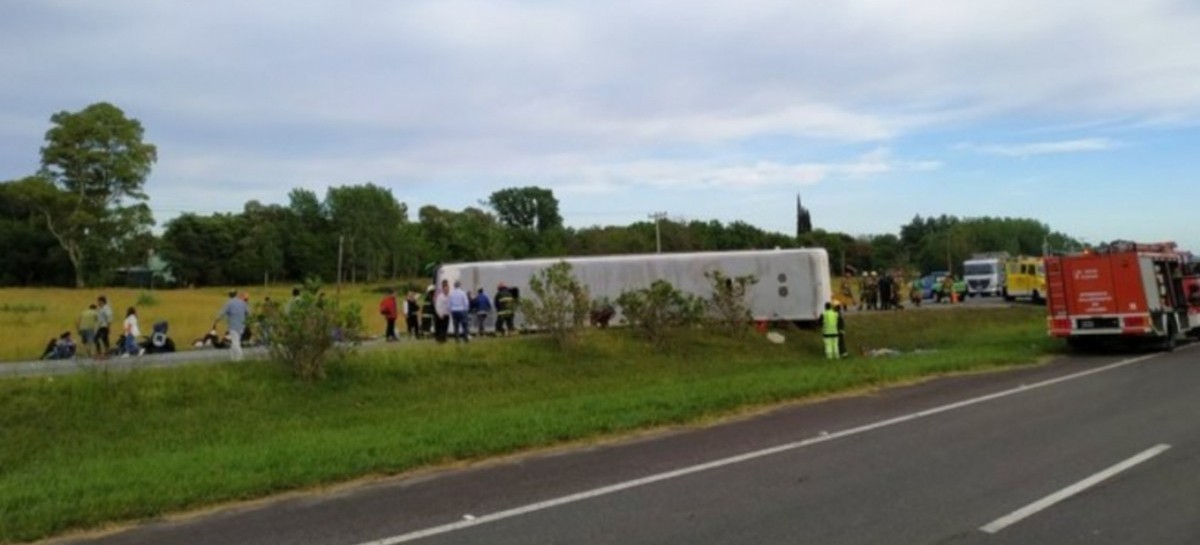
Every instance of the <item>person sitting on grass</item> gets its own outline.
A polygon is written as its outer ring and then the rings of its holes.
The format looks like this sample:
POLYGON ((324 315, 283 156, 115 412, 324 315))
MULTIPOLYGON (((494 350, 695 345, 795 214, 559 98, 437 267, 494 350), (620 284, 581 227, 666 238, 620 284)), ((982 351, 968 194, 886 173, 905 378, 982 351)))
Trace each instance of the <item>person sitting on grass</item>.
POLYGON ((71 337, 71 333, 68 331, 55 338, 50 339, 44 351, 41 359, 46 360, 72 359, 76 353, 76 346, 71 337))
MULTIPOLYGON (((216 329, 211 329, 203 338, 197 339, 193 342, 193 348, 206 348, 208 347, 221 349, 225 349, 229 347, 229 342, 218 335, 216 329)), ((226 334, 226 339, 228 336, 228 331, 226 334)))

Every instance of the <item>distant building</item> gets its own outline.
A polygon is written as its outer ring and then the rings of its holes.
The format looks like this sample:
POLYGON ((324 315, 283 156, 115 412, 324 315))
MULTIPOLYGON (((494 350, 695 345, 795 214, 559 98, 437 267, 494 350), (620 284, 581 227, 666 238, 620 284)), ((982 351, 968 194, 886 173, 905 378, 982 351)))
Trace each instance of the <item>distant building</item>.
POLYGON ((136 266, 121 267, 116 269, 120 281, 127 287, 144 288, 164 287, 175 284, 175 279, 167 262, 151 251, 145 264, 136 266))
POLYGON ((812 232, 813 228, 809 210, 802 206, 800 195, 798 193, 797 196, 796 202, 797 212, 796 210, 797 218, 796 236, 799 237, 805 234, 812 232))

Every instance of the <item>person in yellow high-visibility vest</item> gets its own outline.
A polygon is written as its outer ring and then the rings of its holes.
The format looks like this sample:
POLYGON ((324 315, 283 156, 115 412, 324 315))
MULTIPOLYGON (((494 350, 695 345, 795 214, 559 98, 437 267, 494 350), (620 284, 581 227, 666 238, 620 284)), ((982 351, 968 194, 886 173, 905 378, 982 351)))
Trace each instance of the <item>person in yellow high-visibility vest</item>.
POLYGON ((827 302, 822 317, 822 330, 825 354, 826 359, 839 359, 840 355, 839 344, 839 314, 833 307, 832 303, 827 302))

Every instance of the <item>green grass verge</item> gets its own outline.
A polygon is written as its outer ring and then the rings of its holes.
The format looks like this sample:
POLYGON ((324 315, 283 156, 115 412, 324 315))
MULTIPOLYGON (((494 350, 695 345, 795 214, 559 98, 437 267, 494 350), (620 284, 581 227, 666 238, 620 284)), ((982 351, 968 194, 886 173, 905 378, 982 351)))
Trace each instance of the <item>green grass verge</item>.
POLYGON ((688 333, 661 349, 653 349, 620 331, 590 332, 568 355, 556 351, 543 339, 510 339, 459 346, 414 345, 360 354, 320 384, 298 384, 282 369, 263 363, 0 381, 0 541, 30 540, 67 531, 376 474, 393 474, 419 467, 663 425, 690 422, 755 406, 906 380, 925 375, 1030 363, 1057 348, 1044 333, 1043 311, 1034 307, 850 315, 850 345, 933 351, 895 357, 827 362, 821 358, 820 340, 814 332, 792 331, 785 345, 772 345, 757 336, 738 341, 688 333))

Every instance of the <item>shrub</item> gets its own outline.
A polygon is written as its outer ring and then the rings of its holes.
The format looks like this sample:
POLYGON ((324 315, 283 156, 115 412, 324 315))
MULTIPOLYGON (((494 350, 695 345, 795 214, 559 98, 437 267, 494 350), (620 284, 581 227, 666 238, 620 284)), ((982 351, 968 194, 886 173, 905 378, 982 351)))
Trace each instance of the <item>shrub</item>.
POLYGON ((149 292, 144 291, 139 293, 138 297, 135 304, 136 307, 152 307, 158 305, 159 302, 156 296, 149 292))
POLYGON ((45 313, 47 309, 46 305, 27 303, 14 303, 12 304, 6 303, 0 306, 0 312, 8 312, 18 314, 24 314, 36 312, 41 313, 45 313))
POLYGON ((341 360, 352 351, 361 339, 362 326, 360 307, 356 304, 343 305, 336 301, 327 299, 320 292, 320 284, 310 280, 301 291, 300 295, 283 306, 272 305, 263 309, 264 337, 267 341, 271 359, 290 368, 296 377, 305 381, 315 381, 325 378, 327 366, 341 360))
POLYGON ((666 280, 656 280, 647 288, 623 292, 618 298, 617 302, 626 321, 640 334, 652 342, 659 343, 663 341, 666 333, 672 329, 694 325, 700 322, 704 314, 705 306, 702 300, 693 295, 683 293, 666 280))
POLYGON ((714 329, 730 337, 741 337, 749 330, 749 324, 752 318, 746 296, 748 290, 759 281, 752 275, 730 277, 718 270, 705 272, 705 277, 711 282, 712 294, 707 302, 708 319, 714 329))
POLYGON ((560 347, 569 344, 588 319, 590 308, 590 299, 587 289, 581 285, 573 275, 571 265, 563 261, 541 271, 530 278, 529 285, 533 297, 521 299, 519 304, 527 322, 541 331, 548 332, 560 347))

